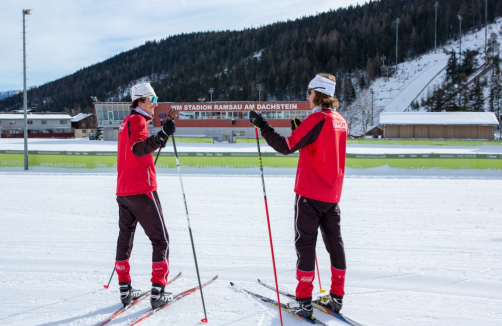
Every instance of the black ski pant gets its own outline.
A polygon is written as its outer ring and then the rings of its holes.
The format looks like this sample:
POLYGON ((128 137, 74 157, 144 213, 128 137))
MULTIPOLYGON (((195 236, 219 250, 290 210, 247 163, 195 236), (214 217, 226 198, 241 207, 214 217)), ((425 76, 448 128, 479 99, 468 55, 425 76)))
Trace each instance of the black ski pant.
POLYGON ((116 261, 124 261, 129 259, 133 246, 133 242, 137 224, 139 222, 152 244, 153 249, 152 258, 152 262, 163 262, 169 258, 169 238, 164 219, 160 202, 156 190, 150 193, 128 196, 117 196, 117 200, 119 207, 119 235, 117 243, 116 261))
POLYGON ((344 248, 340 227, 340 208, 338 203, 332 203, 324 202, 297 195, 295 196, 295 217, 294 221, 295 235, 295 246, 297 254, 297 278, 299 282, 296 294, 299 299, 303 298, 307 299, 311 298, 313 286, 312 284, 315 276, 315 258, 317 237, 319 227, 326 249, 330 256, 332 280, 331 292, 336 295, 343 295, 343 283, 340 282, 344 279, 346 264, 344 248))

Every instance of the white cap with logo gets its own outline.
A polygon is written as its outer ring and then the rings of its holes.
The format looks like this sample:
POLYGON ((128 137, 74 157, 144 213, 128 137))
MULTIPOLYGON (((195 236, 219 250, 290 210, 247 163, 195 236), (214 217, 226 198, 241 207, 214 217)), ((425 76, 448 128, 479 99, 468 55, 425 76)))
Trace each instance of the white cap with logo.
POLYGON ((143 83, 138 83, 131 87, 131 95, 132 101, 133 101, 140 98, 144 98, 152 96, 156 96, 156 94, 149 82, 145 82, 143 83))

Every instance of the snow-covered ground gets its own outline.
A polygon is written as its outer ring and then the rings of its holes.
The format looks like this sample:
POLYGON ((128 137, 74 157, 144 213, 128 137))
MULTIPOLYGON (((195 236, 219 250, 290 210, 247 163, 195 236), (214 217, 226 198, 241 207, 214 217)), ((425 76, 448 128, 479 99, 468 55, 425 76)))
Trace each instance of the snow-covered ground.
MULTIPOLYGON (((492 145, 450 146, 403 145, 393 144, 378 144, 378 141, 373 143, 353 144, 347 144, 347 153, 352 154, 385 154, 432 153, 485 154, 502 154, 502 144, 494 141, 492 145)), ((86 139, 69 139, 65 140, 55 139, 29 139, 28 148, 29 151, 64 151, 97 152, 117 152, 117 141, 94 141, 86 139)), ((243 143, 239 144, 226 142, 210 144, 200 143, 188 143, 176 142, 178 152, 257 152, 256 143, 243 143)), ((24 151, 24 140, 20 138, 0 139, 0 150, 24 151)), ((266 144, 261 144, 261 152, 276 152, 266 144)), ((168 144, 161 152, 174 152, 172 145, 168 144)))
MULTIPOLYGON (((342 199, 342 229, 346 250, 348 266, 344 314, 368 325, 502 325, 502 315, 502 175, 501 171, 399 171, 388 168, 347 170, 342 199)), ((118 214, 115 193, 116 174, 113 169, 83 170, 36 168, 26 172, 19 168, 0 168, 0 301, 0 325, 94 325, 120 306, 116 276, 109 290, 103 288, 110 276, 114 262, 118 214)), ((231 288, 230 280, 274 299, 275 293, 258 285, 256 278, 274 283, 261 180, 256 169, 199 169, 195 175, 194 170, 183 169, 182 174, 201 276, 204 281, 218 274, 219 280, 203 290, 210 325, 243 325, 278 326, 280 322, 277 310, 231 288)), ((294 169, 265 169, 265 178, 279 282, 291 292, 295 287, 295 254, 293 232, 294 169)), ((182 270, 184 276, 169 287, 174 293, 198 285, 177 169, 163 169, 158 178, 160 196, 170 237, 171 276, 182 270)), ((203 314, 200 296, 197 292, 141 323, 145 325, 200 325, 203 314)), ((143 231, 138 231, 131 260, 133 285, 145 290, 149 289, 151 246, 143 231)), ((319 238, 318 255, 323 288, 329 288, 329 258, 319 238)), ((149 301, 144 301, 109 325, 124 325, 149 308, 149 301)), ((343 325, 317 310, 314 315, 329 325, 343 325)), ((283 313, 284 325, 305 325, 302 321, 283 313)), ((94 146, 114 146, 105 142, 94 142, 94 146)), ((53 149, 67 150, 65 146, 54 145, 53 149)), ((83 150, 72 141, 73 150, 83 150)), ((319 290, 316 278, 315 291, 319 290)))

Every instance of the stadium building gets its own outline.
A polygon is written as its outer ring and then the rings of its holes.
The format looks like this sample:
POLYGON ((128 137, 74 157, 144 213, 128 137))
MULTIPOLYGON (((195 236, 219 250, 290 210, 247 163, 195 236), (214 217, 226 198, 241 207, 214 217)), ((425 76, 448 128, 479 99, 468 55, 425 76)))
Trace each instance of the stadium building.
MULTIPOLYGON (((293 116, 301 120, 305 119, 311 111, 309 102, 196 102, 194 103, 160 103, 155 110, 153 122, 150 126, 150 135, 158 132, 171 110, 177 127, 176 136, 183 137, 211 138, 215 141, 223 141, 234 142, 239 138, 255 138, 255 133, 249 121, 249 111, 253 108, 261 112, 270 123, 280 134, 287 136, 291 133, 290 122, 293 116)), ((117 140, 120 123, 130 111, 129 102, 95 102, 95 112, 99 127, 103 129, 104 140, 117 140)))

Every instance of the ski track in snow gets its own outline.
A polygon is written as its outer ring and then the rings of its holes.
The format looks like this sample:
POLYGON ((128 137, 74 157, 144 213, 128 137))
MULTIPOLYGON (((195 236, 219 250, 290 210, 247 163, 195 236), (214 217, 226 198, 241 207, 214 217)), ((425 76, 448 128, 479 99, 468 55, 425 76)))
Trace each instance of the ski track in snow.
MULTIPOLYGON (((342 199, 342 229, 346 250, 348 266, 344 314, 368 325, 502 325, 502 209, 500 176, 411 176, 357 175, 346 177, 342 199)), ((113 269, 116 242, 118 212, 114 194, 116 177, 112 174, 1 172, 0 207, 2 226, 0 234, 0 325, 94 325, 120 307, 116 275, 108 291, 103 289, 113 269)), ((230 281, 272 298, 277 295, 255 282, 258 277, 271 285, 274 281, 260 176, 184 174, 183 179, 202 282, 218 273, 219 279, 203 291, 210 325, 280 325, 278 310, 229 287, 230 281)), ((266 175, 266 186, 279 282, 285 290, 294 291, 296 285, 293 225, 294 175, 266 175)), ((160 197, 170 237, 171 276, 182 270, 183 276, 168 288, 175 293, 196 285, 197 281, 178 175, 161 173, 158 177, 160 197)), ((199 325, 203 316, 200 293, 194 293, 144 321, 141 325, 199 325)), ((151 245, 139 226, 131 259, 133 285, 145 290, 149 289, 151 245)), ((319 238, 318 255, 323 288, 329 288, 329 258, 319 238)), ((146 300, 109 324, 123 326, 150 308, 146 300)), ((317 310, 314 316, 329 325, 342 325, 317 310)), ((283 313, 284 325, 302 325, 306 323, 283 313)), ((317 296, 318 279, 314 283, 317 296)))

